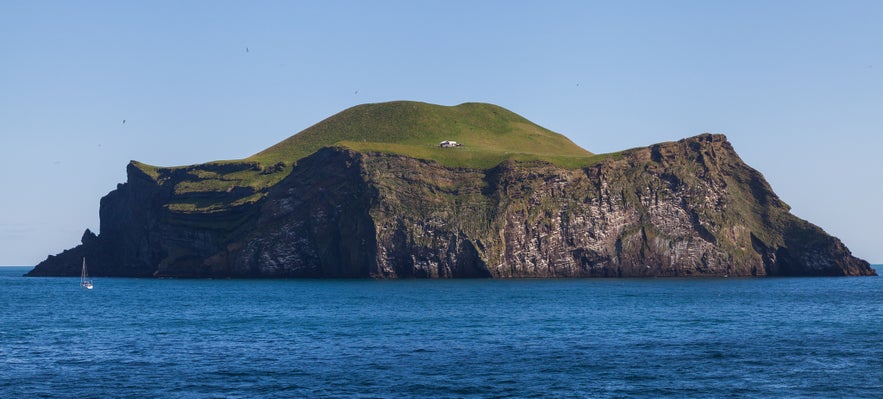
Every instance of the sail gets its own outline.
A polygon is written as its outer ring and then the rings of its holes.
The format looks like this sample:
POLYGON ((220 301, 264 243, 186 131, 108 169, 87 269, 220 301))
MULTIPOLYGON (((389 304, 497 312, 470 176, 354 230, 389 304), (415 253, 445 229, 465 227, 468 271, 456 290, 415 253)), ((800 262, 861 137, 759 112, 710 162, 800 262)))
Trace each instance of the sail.
POLYGON ((91 280, 87 280, 88 276, 85 258, 83 258, 82 268, 81 275, 81 281, 80 285, 85 288, 88 289, 93 289, 93 285, 91 280))

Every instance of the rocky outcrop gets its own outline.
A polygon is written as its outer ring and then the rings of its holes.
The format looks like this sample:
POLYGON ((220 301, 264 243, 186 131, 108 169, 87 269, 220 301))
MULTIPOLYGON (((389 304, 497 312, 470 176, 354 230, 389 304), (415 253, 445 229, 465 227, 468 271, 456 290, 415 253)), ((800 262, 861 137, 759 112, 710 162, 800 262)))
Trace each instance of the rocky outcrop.
MULTIPOLYGON (((325 148, 302 160, 260 200, 199 212, 167 205, 182 200, 169 183, 184 177, 166 176, 165 182, 130 165, 127 182, 101 200, 101 235, 85 234, 82 245, 41 262, 28 276, 78 275, 81 256, 89 258, 90 273, 98 276, 459 278, 705 276, 812 276, 875 275, 867 262, 854 257, 838 239, 791 214, 759 172, 744 164, 723 135, 706 135, 612 154, 587 168, 569 169, 542 162, 505 162, 489 170, 446 168, 435 162, 382 153, 364 153, 342 148, 325 148)), ((214 204, 250 194, 230 190, 212 194, 214 204)))

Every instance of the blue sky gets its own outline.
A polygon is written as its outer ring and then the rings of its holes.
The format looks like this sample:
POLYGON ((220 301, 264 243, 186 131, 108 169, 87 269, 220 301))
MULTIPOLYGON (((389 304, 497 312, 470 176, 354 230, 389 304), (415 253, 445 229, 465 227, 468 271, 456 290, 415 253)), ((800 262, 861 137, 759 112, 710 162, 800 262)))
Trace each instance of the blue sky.
POLYGON ((132 159, 156 165, 169 166, 247 157, 345 108, 367 102, 414 100, 447 105, 473 101, 496 103, 566 136, 590 151, 600 153, 670 141, 706 132, 725 133, 745 162, 761 171, 795 214, 841 238, 854 254, 873 263, 883 263, 883 211, 879 206, 883 191, 883 1, 448 1, 130 1, 0 1, 0 185, 0 265, 32 265, 78 243, 84 229, 98 230, 99 199, 125 180, 125 165, 132 159))

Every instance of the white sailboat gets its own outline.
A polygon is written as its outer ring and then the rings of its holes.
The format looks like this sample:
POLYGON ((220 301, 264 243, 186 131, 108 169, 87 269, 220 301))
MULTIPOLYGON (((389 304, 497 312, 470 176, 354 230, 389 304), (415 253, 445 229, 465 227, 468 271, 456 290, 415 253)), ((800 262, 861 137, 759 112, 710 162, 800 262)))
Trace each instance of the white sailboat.
POLYGON ((81 277, 81 281, 80 285, 85 288, 90 290, 93 289, 93 284, 91 279, 87 280, 88 274, 87 275, 86 262, 84 257, 83 260, 81 277))

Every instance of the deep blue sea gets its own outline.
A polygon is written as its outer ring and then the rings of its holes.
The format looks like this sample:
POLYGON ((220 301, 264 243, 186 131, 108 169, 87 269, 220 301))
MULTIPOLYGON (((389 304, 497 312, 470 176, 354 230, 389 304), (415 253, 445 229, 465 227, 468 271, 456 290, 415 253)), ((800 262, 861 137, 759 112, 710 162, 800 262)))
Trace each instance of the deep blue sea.
POLYGON ((511 398, 656 398, 660 397, 781 398, 883 398, 883 278, 619 279, 544 280, 202 280, 97 278, 92 292, 79 287, 77 278, 20 278, 27 268, 0 268, 0 398, 511 398))

